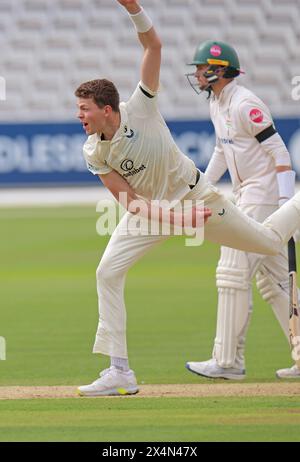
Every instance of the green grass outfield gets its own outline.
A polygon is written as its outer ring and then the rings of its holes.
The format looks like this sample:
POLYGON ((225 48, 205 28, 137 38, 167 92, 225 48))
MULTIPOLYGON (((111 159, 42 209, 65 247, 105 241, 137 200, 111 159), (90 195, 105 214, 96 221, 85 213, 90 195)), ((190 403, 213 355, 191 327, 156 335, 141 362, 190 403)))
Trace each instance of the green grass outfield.
MULTIPOLYGON (((98 371, 107 366, 107 359, 91 353, 98 317, 95 284, 95 270, 108 239, 97 236, 95 228, 98 217, 93 207, 70 208, 0 209, 0 262, 1 300, 0 335, 7 341, 7 361, 0 361, 0 386, 17 385, 72 385, 88 383, 96 378, 98 371)), ((169 398, 81 399, 0 401, 0 441, 196 441, 246 440, 263 441, 299 441, 300 437, 295 430, 300 422, 300 395, 291 397, 223 398, 169 398)), ((126 298, 128 317, 128 342, 131 367, 135 370, 139 383, 152 384, 208 383, 185 370, 186 360, 204 360, 210 357, 215 328, 217 297, 214 276, 219 250, 217 246, 207 243, 200 247, 184 247, 184 238, 173 238, 154 249, 130 270, 127 281, 126 298)), ((269 307, 255 294, 255 309, 247 340, 247 382, 275 382, 274 370, 291 364, 288 345, 269 307)))
POLYGON ((153 398, 137 399, 131 398, 99 398, 75 400, 45 400, 5 401, 0 404, 1 419, 0 424, 1 441, 98 441, 102 442, 127 441, 182 441, 186 442, 200 441, 299 441, 300 411, 299 413, 300 398, 207 398, 203 399, 187 398, 153 398))

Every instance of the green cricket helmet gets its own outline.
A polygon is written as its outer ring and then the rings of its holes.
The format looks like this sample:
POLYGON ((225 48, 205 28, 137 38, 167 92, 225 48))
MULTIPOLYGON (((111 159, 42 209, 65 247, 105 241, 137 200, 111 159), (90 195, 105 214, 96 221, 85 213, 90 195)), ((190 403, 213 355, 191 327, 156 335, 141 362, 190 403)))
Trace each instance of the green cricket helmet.
MULTIPOLYGON (((198 65, 207 64, 210 65, 204 75, 207 79, 209 83, 208 87, 204 90, 212 91, 210 85, 218 81, 220 70, 225 70, 223 77, 228 79, 236 77, 241 73, 240 65, 238 55, 233 47, 221 41, 205 41, 198 46, 194 55, 194 60, 187 65, 198 65)), ((199 93, 196 88, 197 87, 197 83, 191 81, 192 74, 187 74, 189 82, 197 93, 199 93)))
POLYGON ((214 66, 221 66, 227 68, 224 78, 230 78, 238 76, 240 73, 240 65, 238 56, 234 48, 230 46, 230 45, 220 41, 205 41, 198 46, 195 53, 193 61, 188 65, 195 65, 208 64, 214 66))

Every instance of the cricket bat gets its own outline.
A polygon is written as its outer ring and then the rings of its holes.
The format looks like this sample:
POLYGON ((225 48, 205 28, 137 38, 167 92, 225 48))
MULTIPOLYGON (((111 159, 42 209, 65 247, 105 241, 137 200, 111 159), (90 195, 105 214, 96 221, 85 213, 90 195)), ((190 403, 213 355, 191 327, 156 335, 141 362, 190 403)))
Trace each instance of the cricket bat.
POLYGON ((297 283, 297 274, 296 253, 295 242, 293 238, 291 238, 288 243, 288 252, 289 274, 289 289, 290 293, 289 298, 289 337, 293 360, 294 360, 300 369, 300 332, 299 305, 297 283))

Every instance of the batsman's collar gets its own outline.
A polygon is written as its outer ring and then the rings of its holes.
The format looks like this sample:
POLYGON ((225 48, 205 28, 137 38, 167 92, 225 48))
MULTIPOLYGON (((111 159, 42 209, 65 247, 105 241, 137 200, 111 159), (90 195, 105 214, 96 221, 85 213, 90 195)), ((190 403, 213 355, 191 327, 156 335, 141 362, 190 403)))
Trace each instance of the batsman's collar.
POLYGON ((236 89, 237 85, 237 81, 234 79, 224 87, 218 97, 217 98, 214 94, 214 100, 216 100, 221 104, 226 104, 229 100, 236 89))

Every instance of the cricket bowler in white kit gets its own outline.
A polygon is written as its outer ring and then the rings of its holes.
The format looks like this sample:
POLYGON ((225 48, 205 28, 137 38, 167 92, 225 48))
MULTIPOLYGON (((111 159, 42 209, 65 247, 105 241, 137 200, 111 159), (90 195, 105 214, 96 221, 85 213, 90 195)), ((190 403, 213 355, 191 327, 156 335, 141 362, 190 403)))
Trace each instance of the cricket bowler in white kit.
MULTIPOLYGON (((88 396, 133 394, 139 392, 134 372, 129 368, 126 338, 126 310, 123 295, 126 275, 131 266, 155 245, 166 239, 166 235, 132 235, 126 227, 136 212, 136 204, 141 202, 141 210, 147 204, 147 218, 153 219, 152 212, 160 223, 164 221, 163 209, 159 205, 153 213, 151 200, 204 200, 206 208, 192 207, 192 227, 197 227, 199 217, 206 222, 205 235, 211 241, 245 250, 273 255, 277 254, 300 225, 300 193, 292 199, 261 225, 246 215, 225 198, 216 188, 208 183, 189 158, 182 153, 176 145, 158 109, 157 96, 161 59, 161 43, 149 18, 136 0, 118 0, 127 10, 134 24, 144 50, 141 69, 141 80, 128 102, 119 104, 118 92, 112 82, 103 79, 83 83, 76 91, 79 118, 89 136, 83 150, 89 170, 100 177, 103 183, 128 210, 114 231, 103 255, 97 271, 97 288, 99 303, 99 322, 93 352, 111 356, 111 366, 100 373, 100 377, 91 384, 79 387, 79 395, 88 396), (127 197, 125 203, 119 198, 126 193, 127 197)), ((172 225, 177 222, 176 210, 171 210, 169 219, 172 225)), ((181 223, 184 216, 180 216, 181 223)))
MULTIPOLYGON (((238 85, 235 79, 240 73, 240 64, 236 51, 228 44, 218 41, 205 41, 198 46, 192 64, 196 66, 196 73, 187 75, 197 93, 201 90, 208 91, 210 100, 210 112, 216 135, 217 143, 205 173, 206 179, 215 185, 228 168, 232 180, 235 203, 242 211, 261 223, 294 194, 295 172, 291 170, 291 160, 285 144, 275 129, 269 109, 257 96, 243 86, 238 85)), ((242 251, 222 246, 220 258, 216 273, 216 283, 218 290, 218 308, 217 329, 213 352, 213 358, 207 361, 187 363, 187 368, 200 375, 212 378, 243 379, 245 375, 245 362, 244 355, 246 334, 252 311, 252 279, 256 274, 257 286, 263 298, 270 303, 277 318, 288 340, 289 338, 289 288, 287 250, 283 249, 277 256, 266 256, 242 251)), ((292 368, 276 371, 279 378, 300 378, 300 371, 295 364, 292 368)))

